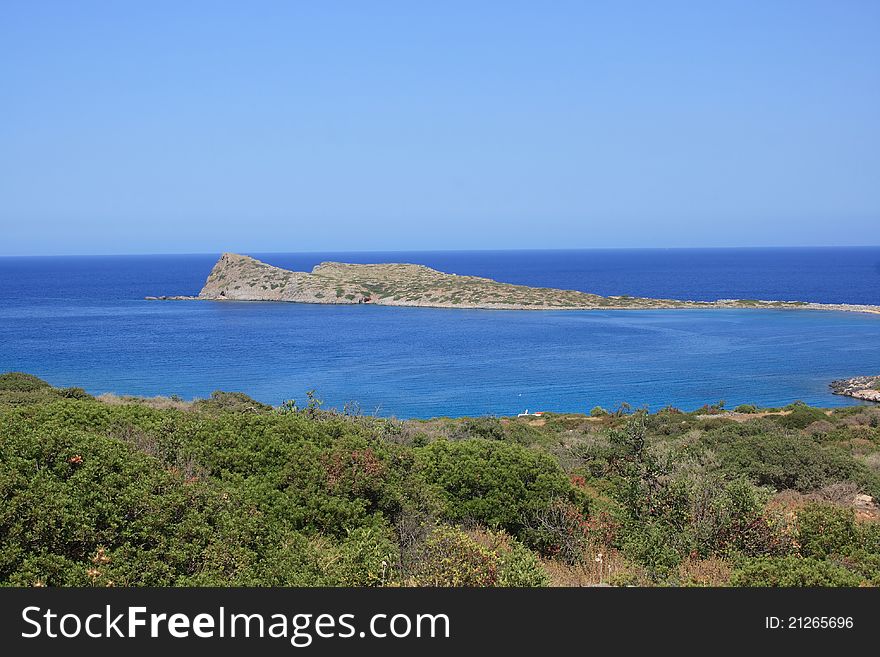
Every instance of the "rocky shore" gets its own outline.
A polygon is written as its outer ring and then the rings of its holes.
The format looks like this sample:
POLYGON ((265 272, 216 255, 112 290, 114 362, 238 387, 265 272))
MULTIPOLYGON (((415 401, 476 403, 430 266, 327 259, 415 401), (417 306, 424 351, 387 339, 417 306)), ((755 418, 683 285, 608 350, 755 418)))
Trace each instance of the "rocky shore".
POLYGON ((152 301, 159 300, 195 300, 199 298, 194 296, 180 295, 163 295, 161 296, 147 296, 143 298, 146 300, 152 301))
POLYGON ((198 296, 169 295, 145 297, 150 300, 275 301, 326 304, 358 304, 473 309, 533 310, 690 309, 727 308, 832 310, 880 314, 880 306, 810 303, 798 301, 772 301, 741 299, 721 299, 714 301, 696 301, 634 297, 625 295, 605 297, 580 291, 509 284, 486 278, 445 273, 422 265, 399 263, 377 264, 320 263, 310 272, 289 271, 243 255, 224 253, 214 266, 198 296))
POLYGON ((880 402, 880 376, 859 376, 831 382, 830 386, 834 394, 847 396, 865 401, 880 402))

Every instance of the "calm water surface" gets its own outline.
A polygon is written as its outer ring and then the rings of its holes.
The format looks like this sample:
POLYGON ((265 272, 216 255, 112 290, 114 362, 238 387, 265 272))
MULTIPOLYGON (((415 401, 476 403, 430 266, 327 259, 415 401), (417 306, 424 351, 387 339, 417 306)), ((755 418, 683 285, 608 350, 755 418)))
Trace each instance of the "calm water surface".
MULTIPOLYGON (((94 393, 205 396, 215 389, 240 390, 269 403, 305 398, 305 391, 314 387, 330 407, 357 400, 365 411, 405 417, 515 413, 524 410, 585 411, 597 404, 612 408, 623 401, 656 409, 669 403, 687 409, 724 398, 730 404, 782 405, 798 399, 827 406, 853 403, 829 393, 827 383, 834 378, 880 372, 880 316, 838 312, 718 310, 583 312, 491 311, 256 303, 146 302, 143 295, 197 293, 217 255, 108 257, 0 258, 0 370, 30 371, 59 386, 79 385, 94 393)), ((880 303, 880 248, 852 249, 774 249, 306 254, 252 254, 278 266, 307 270, 322 260, 417 262, 455 273, 481 275, 517 283, 579 289, 598 293, 700 299, 733 298, 794 299, 825 302, 880 303)))

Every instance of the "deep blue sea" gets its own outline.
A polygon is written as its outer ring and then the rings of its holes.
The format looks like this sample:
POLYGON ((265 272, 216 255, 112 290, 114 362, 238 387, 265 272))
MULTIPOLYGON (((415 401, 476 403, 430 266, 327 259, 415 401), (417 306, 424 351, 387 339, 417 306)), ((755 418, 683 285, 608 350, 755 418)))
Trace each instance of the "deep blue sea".
MULTIPOLYGON (((81 386, 93 393, 206 396, 216 389, 239 390, 274 405, 286 399, 302 400, 312 387, 330 408, 356 400, 365 412, 410 417, 510 414, 530 410, 584 412, 598 404, 612 409, 622 402, 658 409, 669 403, 688 410, 721 399, 734 404, 784 405, 798 399, 827 407, 854 403, 829 393, 827 383, 835 378, 880 373, 880 316, 841 312, 748 310, 576 311, 497 311, 258 303, 143 301, 145 295, 196 294, 218 255, 0 258, 0 370, 29 371, 58 386, 81 386)), ((576 289, 597 293, 686 299, 749 298, 880 304, 880 247, 863 248, 604 250, 558 251, 250 254, 277 266, 305 270, 324 260, 420 263, 450 272, 485 276, 512 283, 576 289)))

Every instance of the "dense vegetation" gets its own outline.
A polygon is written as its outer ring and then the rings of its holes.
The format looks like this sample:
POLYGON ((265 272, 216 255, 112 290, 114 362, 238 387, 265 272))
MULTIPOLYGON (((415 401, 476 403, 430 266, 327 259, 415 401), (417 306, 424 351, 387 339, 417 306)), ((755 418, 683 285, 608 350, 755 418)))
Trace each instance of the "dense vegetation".
POLYGON ((274 409, 238 393, 216 393, 208 400, 94 398, 77 388, 57 389, 32 376, 15 373, 0 376, 0 582, 9 585, 334 585, 523 586, 596 584, 786 586, 880 585, 880 511, 865 495, 880 496, 880 408, 852 407, 827 411, 796 404, 784 409, 741 408, 733 414, 715 405, 690 414, 667 408, 658 413, 594 410, 588 415, 399 421, 324 410, 312 395, 304 408, 292 403, 274 409))

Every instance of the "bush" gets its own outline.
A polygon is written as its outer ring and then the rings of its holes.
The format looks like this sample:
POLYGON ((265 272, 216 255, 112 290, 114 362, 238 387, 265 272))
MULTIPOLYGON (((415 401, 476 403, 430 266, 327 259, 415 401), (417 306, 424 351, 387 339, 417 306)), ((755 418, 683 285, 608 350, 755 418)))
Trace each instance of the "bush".
POLYGON ((245 394, 240 392, 234 392, 214 391, 211 395, 210 399, 199 399, 194 401, 193 405, 193 409, 209 412, 229 412, 233 413, 248 412, 256 413, 273 411, 272 407, 257 401, 245 394))
POLYGON ((755 405, 749 404, 742 404, 735 407, 734 411, 738 413, 747 414, 754 414, 758 413, 758 409, 755 405))
POLYGON ((397 455, 398 448, 370 438, 366 424, 335 418, 315 420, 305 416, 218 411, 211 414, 152 409, 136 404, 109 406, 93 400, 56 399, 50 403, 0 410, 0 498, 0 583, 63 585, 303 585, 379 585, 393 580, 399 552, 389 519, 401 509, 434 505, 433 493, 416 474, 411 449, 397 455))
POLYGON ((574 504, 566 500, 556 499, 547 508, 538 511, 529 518, 522 533, 523 540, 545 557, 550 557, 571 564, 581 560, 589 540, 589 524, 583 512, 574 504))
MULTIPOLYGON (((736 582, 752 585, 880 584, 880 522, 856 522, 852 510, 812 503, 791 514, 765 504, 769 492, 753 484, 821 491, 824 498, 849 503, 859 490, 877 495, 880 485, 866 464, 876 457, 872 413, 843 411, 808 425, 806 432, 823 429, 822 442, 765 418, 736 423, 720 419, 698 421, 667 409, 651 416, 642 411, 592 424, 577 416, 554 416, 540 426, 485 418, 424 423, 349 416, 320 410, 312 393, 307 409, 280 413, 240 393, 215 393, 210 399, 173 407, 130 398, 123 404, 103 403, 78 388, 57 389, 30 375, 0 374, 0 585, 112 586, 119 585, 375 586, 414 583, 454 585, 533 586, 547 584, 547 573, 532 547, 553 558, 553 573, 587 571, 598 552, 624 559, 627 581, 698 584, 724 583, 732 567, 737 569, 736 582), (462 440, 429 442, 448 427, 462 440)), ((793 408, 799 416, 814 416, 813 409, 793 408)))
POLYGON ((541 562, 535 554, 516 539, 503 531, 494 531, 483 529, 468 531, 469 536, 479 544, 488 549, 499 558, 499 571, 498 586, 507 587, 541 587, 549 585, 549 577, 541 562))
POLYGON ((56 429, 51 432, 13 433, 0 442, 0 460, 5 474, 0 479, 0 493, 5 501, 0 514, 0 581, 30 585, 37 581, 50 585, 81 585, 100 578, 121 585, 178 585, 197 572, 207 545, 225 540, 217 522, 228 510, 229 504, 217 490, 169 473, 154 459, 138 454, 119 441, 78 431, 56 429))
POLYGON ((35 376, 19 372, 9 372, 0 375, 0 405, 13 406, 35 405, 61 398, 91 398, 80 388, 57 389, 35 376))
POLYGON ((500 565, 498 557, 488 549, 480 545, 459 528, 442 526, 432 532, 419 551, 411 568, 411 574, 407 584, 414 586, 477 587, 498 586, 499 574, 500 565))
POLYGON ((681 563, 684 550, 679 547, 681 535, 676 533, 671 527, 660 522, 648 522, 637 528, 632 526, 623 536, 621 546, 625 555, 646 568, 650 577, 655 580, 661 580, 665 578, 681 563))
POLYGON ((876 551, 860 550, 855 550, 834 560, 844 566, 851 572, 861 578, 864 582, 873 587, 880 586, 880 552, 876 551))
POLYGON ((749 559, 732 573, 730 581, 732 586, 755 587, 849 587, 858 586, 861 582, 860 578, 842 566, 812 558, 805 558, 793 556, 763 558, 749 559))
POLYGON ((339 558, 334 564, 332 570, 338 584, 345 586, 368 587, 385 585, 393 580, 395 567, 399 560, 399 549, 390 531, 373 527, 361 527, 352 531, 343 543, 339 552, 339 558))
POLYGON ((514 444, 482 439, 454 442, 439 440, 416 450, 417 459, 427 481, 437 487, 445 503, 445 517, 453 522, 470 522, 503 529, 516 536, 523 529, 525 519, 558 498, 574 499, 577 493, 557 463, 550 457, 514 444))
POLYGON ((824 448, 810 437, 766 434, 745 437, 720 446, 717 451, 723 470, 733 476, 745 475, 760 486, 771 486, 777 490, 792 489, 802 492, 811 492, 834 482, 863 479, 867 473, 866 468, 849 455, 832 448, 824 448))
POLYGON ((604 417, 609 415, 608 411, 600 406, 596 406, 591 409, 590 414, 591 417, 604 417))
POLYGON ((501 561, 501 569, 499 581, 499 586, 506 587, 544 587, 550 585, 550 579, 537 556, 530 550, 523 545, 511 538, 506 550, 498 550, 501 561))
POLYGON ((810 407, 801 403, 796 403, 785 409, 791 412, 786 415, 782 415, 772 418, 782 427, 793 429, 803 429, 814 422, 827 419, 824 411, 820 409, 810 407))
POLYGON ((514 539, 502 532, 477 532, 472 536, 458 528, 442 526, 435 529, 421 547, 411 568, 411 575, 405 583, 412 586, 489 587, 524 587, 545 586, 549 584, 549 578, 536 556, 514 539))
POLYGON ((497 418, 489 417, 484 418, 470 418, 466 419, 460 424, 456 426, 452 433, 452 438, 457 440, 473 438, 482 438, 488 440, 504 440, 505 436, 504 429, 497 418))
POLYGON ((843 554, 856 547, 859 538, 853 510, 841 508, 828 504, 809 504, 797 512, 797 534, 801 555, 808 557, 825 558, 834 554, 843 554))
POLYGON ((78 387, 68 387, 64 388, 56 389, 57 394, 61 397, 67 399, 90 399, 94 398, 83 389, 78 387))
POLYGON ((698 556, 702 558, 730 556, 740 554, 752 556, 785 554, 792 549, 792 539, 788 524, 782 517, 777 517, 769 512, 766 507, 768 496, 765 490, 757 489, 746 481, 738 480, 731 482, 710 480, 698 482, 691 494, 692 501, 690 527, 694 537, 694 548, 698 556))
POLYGON ((0 391, 30 392, 47 389, 51 388, 50 384, 43 380, 33 375, 20 372, 7 372, 0 375, 0 391))
POLYGON ((880 583, 880 523, 872 521, 857 523, 852 509, 838 507, 828 504, 811 504, 799 510, 797 517, 798 537, 803 555, 838 563, 874 586, 880 583))

